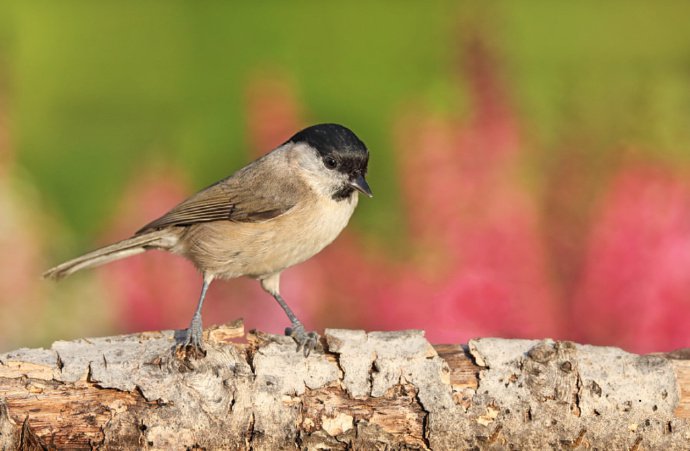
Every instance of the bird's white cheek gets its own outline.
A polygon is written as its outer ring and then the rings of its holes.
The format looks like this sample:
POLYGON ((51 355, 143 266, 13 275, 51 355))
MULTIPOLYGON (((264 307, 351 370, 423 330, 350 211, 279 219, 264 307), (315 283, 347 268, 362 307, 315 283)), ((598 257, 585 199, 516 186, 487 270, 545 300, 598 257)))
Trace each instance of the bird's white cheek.
POLYGON ((342 187, 346 185, 347 181, 346 177, 340 177, 332 173, 325 173, 322 171, 309 174, 305 179, 308 185, 320 196, 329 198, 342 187))

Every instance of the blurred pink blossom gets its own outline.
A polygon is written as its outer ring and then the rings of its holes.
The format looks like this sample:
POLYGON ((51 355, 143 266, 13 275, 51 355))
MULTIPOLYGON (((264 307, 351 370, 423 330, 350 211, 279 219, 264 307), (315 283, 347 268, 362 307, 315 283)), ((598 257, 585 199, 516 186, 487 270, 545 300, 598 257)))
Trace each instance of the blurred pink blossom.
POLYGON ((4 90, 0 90, 0 269, 0 311, 4 312, 0 317, 0 350, 18 335, 23 327, 31 321, 34 312, 39 311, 44 300, 44 286, 38 283, 38 276, 44 266, 44 237, 42 230, 45 223, 41 212, 34 207, 40 202, 29 182, 17 176, 9 124, 4 94, 4 90))
MULTIPOLYGON (((122 326, 126 331, 154 330, 164 328, 184 328, 191 317, 201 285, 201 279, 192 265, 181 258, 159 251, 153 251, 111 263, 97 270, 110 296, 116 305, 122 326)), ((103 240, 103 244, 120 240, 130 236, 140 227, 164 213, 187 195, 183 178, 176 169, 151 168, 134 177, 115 212, 114 219, 103 240)))
POLYGON ((626 165, 614 176, 609 189, 599 206, 599 214, 594 220, 585 260, 583 277, 573 308, 572 319, 578 333, 578 339, 595 344, 614 344, 640 352, 667 350, 687 346, 690 335, 690 255, 690 187, 686 177, 667 169, 636 165, 626 165))
POLYGON ((406 268, 396 285, 402 288, 399 293, 387 293, 388 301, 378 302, 383 317, 399 319, 389 327, 423 327, 430 338, 437 341, 459 341, 480 335, 533 337, 557 335, 564 320, 548 276, 546 256, 542 241, 538 211, 517 170, 523 153, 515 119, 497 76, 496 68, 483 47, 474 42, 469 46, 464 74, 470 85, 472 117, 465 121, 441 121, 418 116, 404 118, 397 130, 404 198, 417 253, 436 255, 432 273, 425 276, 417 267, 406 268))

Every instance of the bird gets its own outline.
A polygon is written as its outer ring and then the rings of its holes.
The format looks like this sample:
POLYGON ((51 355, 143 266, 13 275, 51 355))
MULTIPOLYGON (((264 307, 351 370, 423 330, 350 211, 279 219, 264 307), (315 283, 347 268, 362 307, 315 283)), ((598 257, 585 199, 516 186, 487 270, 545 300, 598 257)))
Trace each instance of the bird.
POLYGON ((303 350, 305 357, 318 346, 319 336, 316 332, 308 332, 280 294, 280 278, 282 270, 307 260, 332 243, 347 225, 358 203, 358 194, 374 197, 366 179, 369 157, 367 146, 347 127, 332 122, 310 126, 298 132, 282 144, 234 173, 187 198, 162 216, 143 226, 131 237, 85 254, 47 270, 42 277, 57 280, 83 269, 98 266, 155 249, 181 255, 190 261, 202 275, 201 291, 189 326, 176 342, 175 351, 186 357, 200 358, 206 355, 202 337, 202 307, 210 284, 217 279, 231 279, 245 276, 257 280, 263 289, 276 300, 291 322, 284 332, 295 340, 297 352, 303 350))

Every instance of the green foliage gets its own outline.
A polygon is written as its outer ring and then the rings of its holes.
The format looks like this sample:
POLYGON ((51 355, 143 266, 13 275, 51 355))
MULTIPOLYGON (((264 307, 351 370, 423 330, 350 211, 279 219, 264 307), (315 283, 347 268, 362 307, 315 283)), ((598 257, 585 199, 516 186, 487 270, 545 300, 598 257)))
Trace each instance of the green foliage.
POLYGON ((500 22, 503 27, 498 33, 501 53, 509 60, 510 74, 521 111, 536 130, 535 135, 547 146, 562 144, 567 140, 577 139, 592 146, 594 155, 606 148, 615 152, 620 146, 641 145, 664 157, 690 159, 690 128, 687 123, 690 112, 690 91, 687 87, 690 70, 690 27, 686 26, 690 13, 690 3, 677 1, 650 2, 641 0, 619 1, 540 2, 541 1, 501 2, 500 22))

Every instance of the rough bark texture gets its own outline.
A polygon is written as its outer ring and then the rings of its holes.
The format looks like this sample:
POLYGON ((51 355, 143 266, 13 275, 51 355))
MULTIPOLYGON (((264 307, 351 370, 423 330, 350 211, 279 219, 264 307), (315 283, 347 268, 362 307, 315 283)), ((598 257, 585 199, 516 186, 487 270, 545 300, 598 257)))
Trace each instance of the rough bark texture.
POLYGON ((50 349, 23 349, 0 355, 0 449, 82 448, 143 449, 430 449, 690 449, 690 365, 685 353, 639 356, 616 349, 563 342, 485 338, 471 341, 468 345, 430 345, 420 331, 378 332, 326 330, 323 352, 315 352, 307 358, 295 351, 294 343, 286 337, 250 334, 246 343, 232 342, 244 335, 241 322, 205 331, 208 355, 200 361, 183 361, 173 358, 174 332, 170 331, 54 343, 50 349))

